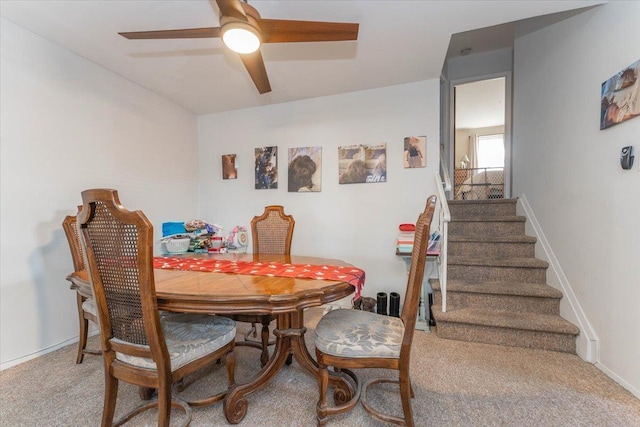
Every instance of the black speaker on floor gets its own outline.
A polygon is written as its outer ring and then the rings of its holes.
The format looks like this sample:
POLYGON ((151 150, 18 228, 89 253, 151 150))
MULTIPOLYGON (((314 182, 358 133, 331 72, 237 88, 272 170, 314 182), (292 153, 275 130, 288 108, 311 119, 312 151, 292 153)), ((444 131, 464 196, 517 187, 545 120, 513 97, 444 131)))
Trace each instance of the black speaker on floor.
POLYGON ((389 309, 389 315, 395 317, 399 317, 400 297, 399 293, 393 292, 391 294, 390 292, 389 309))
POLYGON ((378 292, 377 295, 377 312, 378 314, 387 315, 387 294, 384 292, 378 292))

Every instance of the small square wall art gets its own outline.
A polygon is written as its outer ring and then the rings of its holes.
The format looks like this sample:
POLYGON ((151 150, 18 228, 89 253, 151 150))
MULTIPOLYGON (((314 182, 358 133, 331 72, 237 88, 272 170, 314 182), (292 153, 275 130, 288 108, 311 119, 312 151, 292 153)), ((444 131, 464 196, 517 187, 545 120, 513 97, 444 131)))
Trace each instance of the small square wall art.
POLYGON ((318 146, 312 147, 288 148, 288 192, 320 192, 322 185, 322 176, 321 172, 322 166, 322 147, 318 146))

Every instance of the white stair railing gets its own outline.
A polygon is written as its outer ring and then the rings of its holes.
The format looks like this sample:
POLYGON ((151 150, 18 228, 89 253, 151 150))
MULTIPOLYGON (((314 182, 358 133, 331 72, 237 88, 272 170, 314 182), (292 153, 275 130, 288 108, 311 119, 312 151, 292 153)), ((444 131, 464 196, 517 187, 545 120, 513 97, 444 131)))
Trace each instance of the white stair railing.
POLYGON ((446 165, 442 160, 441 163, 441 170, 445 183, 443 183, 439 173, 435 174, 436 187, 437 191, 438 223, 438 231, 440 235, 440 253, 438 259, 438 272, 442 301, 442 313, 446 312, 447 282, 447 255, 448 233, 448 224, 451 218, 446 196, 444 191, 450 191, 451 187, 451 183, 446 165))

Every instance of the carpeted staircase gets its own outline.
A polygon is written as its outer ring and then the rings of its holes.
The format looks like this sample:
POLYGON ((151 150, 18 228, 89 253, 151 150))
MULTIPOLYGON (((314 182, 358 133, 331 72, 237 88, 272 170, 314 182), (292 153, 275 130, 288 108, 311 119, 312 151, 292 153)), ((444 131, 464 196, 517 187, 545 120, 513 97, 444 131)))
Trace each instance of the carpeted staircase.
POLYGON ((559 305, 562 293, 546 284, 547 262, 535 258, 534 250, 536 238, 525 235, 525 217, 515 215, 517 199, 448 201, 452 219, 449 224, 448 249, 447 313, 442 312, 440 285, 439 280, 432 280, 434 299, 432 310, 436 323, 437 334, 440 338, 576 353, 576 337, 579 333, 579 328, 559 316, 559 305))

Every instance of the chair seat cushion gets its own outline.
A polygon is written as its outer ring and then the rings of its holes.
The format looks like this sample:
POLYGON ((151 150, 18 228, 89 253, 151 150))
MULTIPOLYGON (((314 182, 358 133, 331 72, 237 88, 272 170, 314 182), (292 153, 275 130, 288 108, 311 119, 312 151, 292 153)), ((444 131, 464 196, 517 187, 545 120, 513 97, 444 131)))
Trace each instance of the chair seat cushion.
POLYGON ((89 313, 96 317, 98 316, 96 304, 95 300, 93 297, 85 300, 82 304, 82 308, 84 311, 89 313))
MULTIPOLYGON (((193 314, 171 313, 160 318, 170 359, 172 370, 175 370, 199 358, 216 351, 235 339, 236 331, 236 325, 234 321, 226 317, 202 314, 193 314)), ((156 364, 152 359, 132 356, 117 352, 116 357, 117 359, 135 366, 152 369, 156 369, 156 364)), ((147 348, 145 345, 140 347, 147 348)))
POLYGON ((317 349, 326 354, 337 356, 345 356, 353 358, 362 357, 372 357, 399 358, 404 330, 404 324, 400 318, 386 316, 360 310, 344 309, 339 309, 331 311, 322 317, 315 330, 315 345, 317 349))

